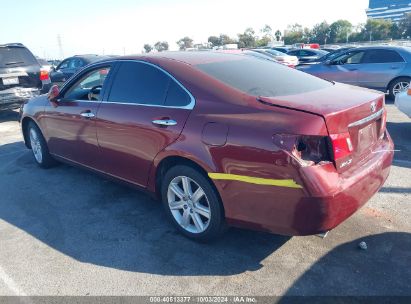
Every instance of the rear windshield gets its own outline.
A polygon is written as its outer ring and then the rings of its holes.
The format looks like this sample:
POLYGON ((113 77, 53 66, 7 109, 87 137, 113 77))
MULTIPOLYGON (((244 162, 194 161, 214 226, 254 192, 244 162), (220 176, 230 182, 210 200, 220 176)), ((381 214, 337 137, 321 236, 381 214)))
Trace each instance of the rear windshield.
POLYGON ((38 64, 34 56, 26 48, 20 47, 0 47, 0 67, 4 67, 23 66, 38 64))
POLYGON ((252 57, 238 55, 237 58, 224 61, 205 63, 196 65, 197 68, 211 76, 249 95, 273 97, 299 94, 322 89, 332 86, 332 83, 326 81, 302 72, 268 60, 260 59, 252 57))

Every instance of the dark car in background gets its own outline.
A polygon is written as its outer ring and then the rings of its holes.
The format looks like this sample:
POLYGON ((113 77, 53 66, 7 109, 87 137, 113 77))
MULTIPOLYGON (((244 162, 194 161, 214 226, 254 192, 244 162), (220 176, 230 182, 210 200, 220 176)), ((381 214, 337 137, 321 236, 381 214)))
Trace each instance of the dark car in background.
POLYGON ((314 49, 295 49, 297 50, 292 50, 286 53, 289 55, 298 57, 300 63, 304 62, 315 61, 329 53, 327 52, 322 50, 314 49))
POLYGON ((373 47, 362 47, 349 50, 330 60, 318 64, 298 66, 298 69, 321 78, 378 90, 389 93, 391 99, 400 92, 408 89, 411 78, 411 48, 388 46, 377 46, 373 47))
POLYGON ((87 55, 77 55, 64 59, 56 68, 52 70, 50 74, 51 82, 58 85, 62 84, 78 71, 85 66, 89 64, 100 60, 110 58, 107 56, 103 56, 91 54, 87 55))
POLYGON ((48 90, 50 86, 50 81, 48 72, 43 70, 33 54, 22 43, 10 43, 8 44, 0 45, 0 110, 18 108, 20 104, 32 97, 36 96, 48 90))
POLYGON ((311 61, 307 61, 300 64, 315 64, 327 61, 327 60, 331 60, 344 53, 349 50, 351 50, 355 48, 353 47, 347 47, 343 48, 331 51, 325 55, 317 59, 311 61))

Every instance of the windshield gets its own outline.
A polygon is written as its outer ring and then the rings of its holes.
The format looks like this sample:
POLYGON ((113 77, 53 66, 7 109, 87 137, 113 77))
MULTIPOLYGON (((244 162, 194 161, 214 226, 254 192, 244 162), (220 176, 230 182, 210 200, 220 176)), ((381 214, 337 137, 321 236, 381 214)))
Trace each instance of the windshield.
POLYGON ((38 64, 35 58, 26 48, 20 47, 0 47, 0 67, 26 66, 29 65, 38 64))
POLYGON ((283 56, 287 54, 282 53, 282 52, 270 49, 265 51, 275 56, 283 56))
POLYGON ((239 58, 223 61, 195 65, 197 68, 211 76, 225 83, 230 86, 250 95, 259 96, 265 96, 270 97, 300 94, 312 91, 326 88, 332 86, 332 83, 277 63, 248 56, 238 56, 239 58))

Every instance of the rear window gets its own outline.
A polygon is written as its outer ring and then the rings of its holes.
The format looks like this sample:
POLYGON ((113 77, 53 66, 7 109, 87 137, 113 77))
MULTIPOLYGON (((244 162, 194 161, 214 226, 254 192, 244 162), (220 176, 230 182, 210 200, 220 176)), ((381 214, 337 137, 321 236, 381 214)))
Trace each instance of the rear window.
POLYGON ((246 56, 240 56, 234 60, 215 62, 195 65, 197 68, 211 76, 241 91, 250 95, 271 97, 278 96, 294 95, 322 89, 332 86, 332 83, 274 62, 246 56))
POLYGON ((21 47, 0 47, 0 67, 5 67, 22 66, 33 65, 38 64, 35 58, 29 50, 25 48, 21 47))

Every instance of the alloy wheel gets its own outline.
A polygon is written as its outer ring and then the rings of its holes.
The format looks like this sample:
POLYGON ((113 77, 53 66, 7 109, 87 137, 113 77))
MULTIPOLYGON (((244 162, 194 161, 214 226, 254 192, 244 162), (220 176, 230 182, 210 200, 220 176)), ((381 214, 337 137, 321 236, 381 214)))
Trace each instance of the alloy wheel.
POLYGON ((30 138, 30 142, 33 153, 35 158, 37 162, 41 164, 42 162, 43 157, 42 156, 42 149, 40 140, 39 136, 34 128, 31 128, 29 134, 30 138))
POLYGON ((402 92, 408 89, 410 84, 409 82, 405 82, 401 81, 401 82, 396 83, 393 88, 393 90, 392 90, 394 95, 398 95, 397 94, 402 92))
POLYGON ((211 214, 211 208, 207 197, 203 189, 192 179, 186 176, 177 176, 168 184, 167 197, 168 205, 173 216, 177 223, 185 230, 191 233, 198 234, 204 232, 210 224, 211 214))

